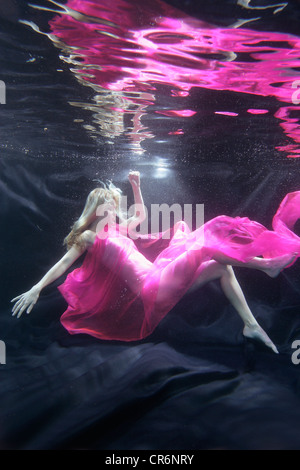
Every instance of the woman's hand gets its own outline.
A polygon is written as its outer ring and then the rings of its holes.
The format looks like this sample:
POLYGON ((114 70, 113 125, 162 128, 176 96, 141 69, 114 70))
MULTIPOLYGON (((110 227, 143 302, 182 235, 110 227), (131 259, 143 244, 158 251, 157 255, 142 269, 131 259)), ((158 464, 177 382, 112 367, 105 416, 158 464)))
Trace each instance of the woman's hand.
POLYGON ((130 171, 128 177, 129 180, 132 186, 132 187, 136 187, 139 188, 140 186, 140 173, 137 171, 130 171))
POLYGON ((40 293, 40 289, 36 286, 35 286, 27 292, 18 296, 11 300, 11 302, 16 302, 12 310, 12 315, 15 316, 17 315, 17 318, 21 318, 20 317, 26 308, 26 313, 29 314, 36 303, 39 297, 40 293))

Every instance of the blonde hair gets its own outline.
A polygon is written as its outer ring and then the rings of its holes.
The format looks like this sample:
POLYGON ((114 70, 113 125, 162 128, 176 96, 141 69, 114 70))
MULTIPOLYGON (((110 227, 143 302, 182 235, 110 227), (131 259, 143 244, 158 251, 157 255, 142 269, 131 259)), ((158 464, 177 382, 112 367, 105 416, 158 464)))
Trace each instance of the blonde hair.
POLYGON ((120 215, 121 210, 120 205, 122 191, 114 186, 112 182, 109 182, 106 186, 102 181, 103 187, 96 188, 89 193, 82 213, 78 219, 75 222, 71 228, 71 232, 64 238, 64 245, 66 245, 68 250, 74 245, 81 247, 83 246, 84 242, 82 234, 96 218, 96 213, 97 209, 100 205, 114 201, 116 204, 116 209, 117 215, 120 215))

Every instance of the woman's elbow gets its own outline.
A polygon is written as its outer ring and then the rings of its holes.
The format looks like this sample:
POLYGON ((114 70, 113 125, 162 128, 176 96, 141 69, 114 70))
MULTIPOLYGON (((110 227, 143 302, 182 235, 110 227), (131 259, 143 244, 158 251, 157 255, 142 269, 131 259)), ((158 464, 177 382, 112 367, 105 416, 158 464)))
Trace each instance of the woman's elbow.
POLYGON ((61 262, 64 268, 67 269, 83 254, 86 249, 86 247, 77 247, 74 246, 70 248, 70 249, 65 255, 62 259, 61 262))

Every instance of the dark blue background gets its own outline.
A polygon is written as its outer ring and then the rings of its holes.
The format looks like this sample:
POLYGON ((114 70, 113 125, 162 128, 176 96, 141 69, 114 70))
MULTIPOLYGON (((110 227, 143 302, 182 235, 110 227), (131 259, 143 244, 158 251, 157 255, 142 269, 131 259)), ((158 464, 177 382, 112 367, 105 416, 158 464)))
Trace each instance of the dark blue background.
MULTIPOLYGON (((217 282, 213 283, 184 299, 170 312, 151 337, 137 343, 103 342, 84 335, 69 336, 59 322, 66 305, 56 287, 63 279, 46 288, 30 316, 25 315, 19 320, 10 316, 10 299, 30 288, 64 253, 62 241, 74 219, 79 214, 96 175, 102 179, 111 178, 128 194, 130 189, 126 176, 130 168, 141 171, 145 203, 205 203, 205 220, 221 214, 247 216, 269 227, 274 214, 285 193, 300 189, 298 160, 287 160, 284 154, 273 149, 286 140, 275 118, 269 117, 268 132, 258 133, 259 122, 241 117, 238 122, 221 117, 209 122, 206 115, 199 113, 185 124, 185 134, 173 140, 167 137, 168 128, 161 129, 155 121, 149 123, 157 133, 166 137, 164 145, 154 140, 145 144, 145 155, 133 157, 121 141, 110 147, 104 141, 91 141, 84 130, 73 122, 85 112, 68 106, 68 101, 79 95, 83 100, 89 98, 89 90, 81 86, 59 60, 58 52, 45 37, 39 35, 17 22, 19 18, 31 19, 46 29, 50 14, 30 11, 25 2, 7 1, 0 3, 1 29, 0 79, 7 83, 7 104, 0 107, 1 295, 0 339, 6 342, 8 364, 0 366, 0 448, 8 449, 300 449, 300 432, 299 367, 292 364, 292 342, 300 337, 300 307, 299 264, 273 280, 258 272, 235 269, 255 316, 277 345, 281 354, 277 356, 259 344, 243 341, 241 320, 225 299, 217 282), (170 162, 169 179, 156 181, 151 168, 157 153, 167 155, 170 162), (25 62, 34 56, 35 63, 25 62)), ((178 2, 174 0, 170 3, 197 17, 216 24, 229 25, 241 12, 234 1, 178 2)), ((277 17, 270 11, 261 12, 262 20, 254 24, 256 29, 297 33, 299 14, 298 2, 294 1, 277 17)), ((191 101, 221 108, 237 99, 235 94, 198 89, 192 92, 191 101)), ((277 109, 273 99, 241 95, 237 104, 242 109, 256 106, 277 109)), ((157 99, 167 99, 162 87, 157 99)), ((254 12, 244 11, 249 17, 254 12)))

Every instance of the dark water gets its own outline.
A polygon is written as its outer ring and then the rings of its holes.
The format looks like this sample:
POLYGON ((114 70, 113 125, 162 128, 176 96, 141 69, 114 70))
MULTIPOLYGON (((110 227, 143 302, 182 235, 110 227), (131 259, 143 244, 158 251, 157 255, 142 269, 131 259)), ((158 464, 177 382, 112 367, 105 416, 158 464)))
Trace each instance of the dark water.
POLYGON ((65 16, 48 10, 63 11, 63 2, 38 1, 39 10, 22 1, 0 1, 0 79, 6 84, 6 104, 0 104, 1 142, 1 296, 2 302, 0 339, 6 342, 7 363, 1 366, 0 447, 6 449, 300 449, 299 367, 291 363, 292 342, 300 338, 300 303, 299 268, 297 264, 274 280, 258 272, 235 269, 254 314, 282 353, 278 357, 260 345, 243 342, 241 322, 215 282, 183 299, 149 338, 138 343, 101 342, 85 335, 69 336, 58 321, 66 306, 56 287, 63 279, 46 288, 31 315, 18 319, 10 317, 10 299, 30 288, 65 253, 61 242, 81 209, 94 178, 110 179, 131 197, 127 176, 129 169, 140 170, 145 203, 205 203, 205 220, 221 214, 246 216, 270 227, 274 213, 285 194, 299 189, 300 134, 298 92, 300 73, 299 2, 194 1, 142 2, 133 1, 71 2, 74 10, 65 16))

